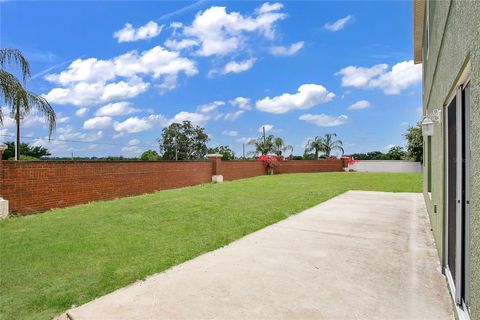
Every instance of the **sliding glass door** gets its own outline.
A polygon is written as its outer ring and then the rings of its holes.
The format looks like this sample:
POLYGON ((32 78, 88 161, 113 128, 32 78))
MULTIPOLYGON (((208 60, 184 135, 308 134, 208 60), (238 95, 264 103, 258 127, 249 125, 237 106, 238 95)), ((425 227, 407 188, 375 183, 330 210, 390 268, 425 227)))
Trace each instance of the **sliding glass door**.
POLYGON ((470 158, 470 85, 469 83, 458 88, 455 96, 446 108, 445 113, 446 174, 445 233, 446 254, 445 267, 447 276, 456 304, 467 312, 470 299, 469 285, 470 281, 470 158))

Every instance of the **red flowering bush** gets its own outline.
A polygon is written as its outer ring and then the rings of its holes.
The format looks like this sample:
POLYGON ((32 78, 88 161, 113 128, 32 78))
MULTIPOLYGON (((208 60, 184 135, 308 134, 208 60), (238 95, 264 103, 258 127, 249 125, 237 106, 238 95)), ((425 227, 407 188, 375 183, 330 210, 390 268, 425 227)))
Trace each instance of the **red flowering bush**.
POLYGON ((348 156, 348 165, 352 165, 360 161, 354 159, 354 158, 350 156, 349 158, 348 156))
POLYGON ((267 173, 271 175, 272 173, 273 175, 273 168, 279 165, 281 160, 282 160, 282 157, 274 155, 262 155, 256 159, 263 162, 264 162, 265 165, 267 169, 267 173))

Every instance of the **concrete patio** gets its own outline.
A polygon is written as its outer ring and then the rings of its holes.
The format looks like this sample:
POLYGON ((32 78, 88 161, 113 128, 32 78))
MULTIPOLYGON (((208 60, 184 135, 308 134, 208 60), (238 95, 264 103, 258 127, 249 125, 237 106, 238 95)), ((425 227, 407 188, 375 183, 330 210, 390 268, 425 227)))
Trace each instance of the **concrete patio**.
POLYGON ((63 316, 75 320, 98 319, 326 319, 453 319, 452 304, 438 261, 422 194, 350 191, 280 222, 253 233, 223 248, 206 254, 69 311, 63 316))

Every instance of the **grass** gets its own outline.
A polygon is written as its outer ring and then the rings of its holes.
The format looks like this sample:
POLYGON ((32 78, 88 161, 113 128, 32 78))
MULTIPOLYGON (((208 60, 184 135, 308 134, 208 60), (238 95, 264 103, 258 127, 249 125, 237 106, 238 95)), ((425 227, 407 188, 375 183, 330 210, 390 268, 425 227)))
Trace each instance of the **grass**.
POLYGON ((209 184, 108 201, 98 202, 68 208, 53 210, 42 214, 8 219, 0 222, 0 319, 49 319, 75 305, 80 305, 114 290, 202 254, 223 246, 241 237, 349 190, 369 190, 399 192, 421 192, 422 185, 421 174, 341 173, 324 173, 320 174, 296 174, 259 177, 220 184, 209 184))

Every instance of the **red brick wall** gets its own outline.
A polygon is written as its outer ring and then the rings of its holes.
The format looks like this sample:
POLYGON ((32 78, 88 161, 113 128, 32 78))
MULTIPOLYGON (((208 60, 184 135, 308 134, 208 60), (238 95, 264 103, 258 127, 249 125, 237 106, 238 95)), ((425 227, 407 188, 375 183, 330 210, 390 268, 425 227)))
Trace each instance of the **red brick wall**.
POLYGON ((320 172, 330 172, 343 171, 343 164, 342 160, 332 160, 296 160, 282 161, 279 166, 275 167, 274 172, 279 174, 290 173, 297 173, 320 172))
POLYGON ((10 212, 24 214, 47 210, 51 208, 63 207, 85 203, 92 201, 109 199, 152 192, 158 190, 168 189, 210 182, 211 178, 212 166, 210 162, 141 162, 129 161, 121 162, 91 161, 39 161, 33 162, 17 161, 1 161, 3 166, 3 178, 0 182, 0 195, 9 201, 10 212))
POLYGON ((225 180, 233 180, 263 175, 266 173, 265 168, 263 163, 259 161, 248 161, 242 160, 238 161, 234 160, 228 161, 222 161, 221 164, 220 172, 223 176, 225 180))
MULTIPOLYGON (((199 184, 211 182, 213 167, 211 161, 181 161, 177 162, 157 161, 146 162, 136 161, 0 161, 0 196, 9 201, 10 212, 25 215, 50 209, 86 203, 97 200, 104 200, 199 184)), ((225 180, 233 180, 257 176, 266 174, 264 164, 259 161, 219 161, 218 166, 218 173, 223 175, 225 180)), ((314 160, 312 161, 284 161, 275 169, 275 173, 323 172, 342 171, 342 160, 314 160)))

